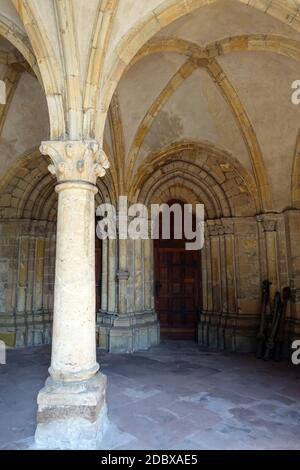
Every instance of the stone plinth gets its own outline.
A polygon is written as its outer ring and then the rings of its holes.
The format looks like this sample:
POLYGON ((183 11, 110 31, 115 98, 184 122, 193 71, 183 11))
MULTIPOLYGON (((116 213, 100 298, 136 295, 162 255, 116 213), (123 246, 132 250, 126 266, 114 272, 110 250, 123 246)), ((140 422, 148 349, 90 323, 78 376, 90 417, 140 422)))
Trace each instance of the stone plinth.
POLYGON ((106 376, 99 373, 92 378, 86 381, 68 383, 55 381, 51 378, 48 379, 44 388, 40 392, 38 396, 38 405, 37 426, 35 438, 37 447, 43 449, 97 449, 101 440, 107 424, 106 385, 106 376))
POLYGON ((97 322, 98 336, 98 346, 103 349, 112 353, 130 353, 145 350, 160 343, 160 328, 156 313, 152 311, 146 312, 118 315, 106 313, 99 313, 97 322))

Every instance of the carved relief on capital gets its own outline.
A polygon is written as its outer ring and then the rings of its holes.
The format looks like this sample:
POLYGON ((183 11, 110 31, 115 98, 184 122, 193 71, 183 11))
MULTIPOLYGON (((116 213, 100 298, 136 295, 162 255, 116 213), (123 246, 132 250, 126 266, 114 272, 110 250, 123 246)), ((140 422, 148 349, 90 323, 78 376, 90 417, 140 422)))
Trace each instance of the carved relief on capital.
POLYGON ((93 140, 87 141, 54 141, 42 142, 40 150, 43 155, 47 155, 51 158, 52 163, 48 168, 51 174, 57 177, 58 182, 77 181, 82 181, 95 184, 98 177, 104 177, 109 166, 109 162, 105 153, 100 147, 98 142, 93 140))
POLYGON ((264 219, 263 224, 263 228, 264 232, 276 232, 277 228, 277 221, 273 219, 264 219))
POLYGON ((47 236, 47 229, 48 223, 44 221, 35 221, 33 225, 34 235, 39 238, 39 237, 44 238, 47 236))
POLYGON ((224 234, 227 235, 234 235, 234 222, 231 220, 224 219, 222 222, 224 230, 224 234))
POLYGON ((277 230, 277 220, 275 219, 268 218, 262 214, 256 216, 256 219, 259 224, 262 224, 263 231, 266 232, 276 232, 277 230))
POLYGON ((20 227, 21 228, 20 235, 23 237, 30 237, 34 235, 34 225, 32 221, 23 221, 20 227))
POLYGON ((207 229, 208 227, 208 232, 209 236, 213 237, 214 236, 224 235, 225 231, 224 226, 219 224, 214 223, 212 224, 208 224, 207 229))
POLYGON ((208 222, 207 227, 207 229, 208 235, 212 237, 215 236, 234 235, 234 224, 232 221, 222 220, 222 222, 208 222))

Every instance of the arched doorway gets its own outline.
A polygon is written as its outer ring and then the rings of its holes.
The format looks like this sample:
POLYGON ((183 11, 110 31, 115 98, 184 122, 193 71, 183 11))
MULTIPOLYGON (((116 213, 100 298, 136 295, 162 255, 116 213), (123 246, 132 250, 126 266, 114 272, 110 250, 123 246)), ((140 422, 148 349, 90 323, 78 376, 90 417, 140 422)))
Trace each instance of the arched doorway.
MULTIPOLYGON (((179 240, 174 238, 174 214, 171 213, 170 221, 171 225, 170 230, 170 240, 162 239, 161 224, 160 222, 160 235, 159 239, 154 241, 155 288, 155 307, 160 322, 161 334, 161 339, 186 340, 197 340, 197 326, 202 304, 201 273, 201 251, 187 251, 185 247, 186 241, 185 237, 179 240)), ((183 202, 178 200, 172 200, 167 203, 170 207, 175 204, 179 204, 183 207, 183 202)), ((194 226, 196 226, 196 220, 194 217, 194 226)))

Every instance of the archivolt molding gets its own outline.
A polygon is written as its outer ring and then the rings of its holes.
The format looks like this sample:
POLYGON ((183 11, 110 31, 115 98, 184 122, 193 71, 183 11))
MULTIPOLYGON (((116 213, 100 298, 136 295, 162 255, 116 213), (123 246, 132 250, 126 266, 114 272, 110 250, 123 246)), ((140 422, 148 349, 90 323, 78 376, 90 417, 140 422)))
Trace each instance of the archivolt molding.
MULTIPOLYGON (((48 170, 48 163, 47 158, 42 157, 38 149, 34 149, 29 153, 23 155, 13 166, 2 180, 0 186, 0 220, 15 219, 28 219, 35 220, 56 221, 57 207, 57 196, 55 189, 57 182, 56 178, 51 175, 48 170)), ((114 189, 111 177, 108 173, 105 178, 98 180, 97 184, 99 191, 96 197, 96 203, 107 202, 114 202, 114 189)))
POLYGON ((0 179, 0 194, 6 191, 6 189, 10 182, 18 173, 20 178, 23 178, 24 174, 24 167, 27 162, 34 160, 37 162, 40 157, 40 150, 36 147, 25 152, 17 159, 14 162, 11 166, 6 172, 0 179))
POLYGON ((155 192, 163 191, 163 184, 166 180, 171 186, 192 187, 199 200, 205 202, 203 195, 205 195, 207 207, 213 211, 215 216, 220 217, 254 215, 259 211, 259 203, 258 192, 252 176, 247 173, 239 162, 226 152, 208 143, 192 142, 181 142, 171 146, 154 155, 150 156, 140 168, 130 186, 130 200, 149 203, 154 197, 155 192), (201 187, 201 195, 197 189, 201 187), (177 184, 173 183, 177 178, 177 184))
POLYGON ((37 61, 27 37, 23 33, 17 25, 0 13, 0 35, 4 37, 8 41, 17 49, 27 62, 30 66, 40 83, 42 83, 41 75, 37 61))
POLYGON ((172 200, 176 200, 181 201, 185 204, 193 204, 193 210, 195 211, 196 204, 200 203, 204 204, 204 210, 205 220, 210 219, 214 219, 218 217, 218 214, 222 213, 222 208, 214 206, 215 201, 212 201, 209 196, 204 189, 198 186, 195 188, 190 186, 190 182, 181 179, 179 187, 178 185, 174 186, 170 180, 162 183, 162 185, 159 191, 152 195, 153 197, 150 204, 164 204, 172 200), (197 188, 197 193, 193 190, 197 188), (187 184, 189 186, 184 186, 187 184))
MULTIPOLYGON (((186 15, 204 6, 215 3, 220 0, 165 0, 156 8, 149 13, 136 24, 131 29, 120 41, 109 61, 107 65, 107 78, 102 91, 99 95, 97 122, 96 128, 99 135, 103 134, 107 111, 113 94, 118 84, 128 65, 144 44, 165 27, 186 15)), ((293 0, 237 0, 266 14, 272 16, 295 29, 296 31, 300 31, 300 15, 299 8, 293 0)))
POLYGON ((217 194, 215 190, 215 181, 207 174, 203 174, 204 180, 200 182, 195 174, 195 168, 188 166, 185 162, 184 166, 180 163, 176 161, 174 163, 164 166, 162 172, 156 172, 157 180, 155 184, 153 180, 146 182, 140 194, 139 202, 143 202, 150 209, 150 204, 158 204, 165 203, 173 199, 181 200, 186 203, 193 204, 202 203, 205 207, 205 214, 208 219, 219 217, 223 214, 228 217, 231 212, 229 204, 225 194, 217 194), (210 183, 214 184, 214 188, 210 186, 210 183))

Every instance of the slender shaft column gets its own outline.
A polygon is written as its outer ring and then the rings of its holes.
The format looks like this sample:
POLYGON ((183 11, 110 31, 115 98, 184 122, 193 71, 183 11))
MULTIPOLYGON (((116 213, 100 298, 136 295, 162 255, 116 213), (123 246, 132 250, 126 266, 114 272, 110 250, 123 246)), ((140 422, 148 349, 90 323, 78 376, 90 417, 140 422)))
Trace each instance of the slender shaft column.
POLYGON ((108 306, 108 240, 103 240, 102 243, 102 282, 101 305, 101 309, 103 312, 107 312, 108 306))
POLYGON ((210 234, 208 226, 206 229, 205 243, 206 259, 207 281, 207 311, 209 312, 213 312, 213 291, 212 270, 212 258, 211 253, 210 234))
POLYGON ((219 327, 221 318, 222 300, 221 266, 221 262, 220 257, 221 257, 220 248, 220 231, 222 228, 218 223, 214 223, 208 226, 210 238, 211 261, 212 279, 213 314, 210 319, 209 338, 209 345, 213 347, 219 347, 220 342, 219 339, 219 327))
POLYGON ((228 299, 227 284, 226 261, 226 250, 225 233, 225 229, 224 225, 223 225, 220 230, 220 264, 221 284, 222 300, 221 311, 224 316, 228 313, 228 299))
POLYGON ((48 168, 58 179, 56 190, 59 196, 58 203, 57 240, 53 332, 51 366, 49 370, 51 378, 47 381, 46 386, 40 393, 38 399, 38 424, 36 439, 39 445, 57 445, 63 448, 76 448, 81 445, 94 445, 102 431, 106 406, 105 399, 106 379, 101 374, 97 374, 99 367, 96 360, 95 284, 95 209, 94 196, 97 192, 96 183, 97 176, 104 176, 108 163, 104 154, 100 151, 97 142, 74 141, 76 142, 47 142, 42 145, 41 150, 42 154, 49 155, 54 163, 48 168))
POLYGON ((118 282, 118 289, 119 309, 118 311, 120 315, 127 313, 127 283, 129 275, 127 268, 127 246, 128 240, 119 239, 119 269, 117 274, 118 282))
POLYGON ((144 307, 144 295, 143 274, 142 270, 143 266, 143 261, 142 256, 143 258, 142 245, 142 240, 135 240, 134 247, 134 264, 135 298, 135 312, 142 312, 144 307))
POLYGON ((41 310, 43 305, 43 297, 44 275, 44 268, 45 246, 45 238, 38 237, 36 241, 35 258, 35 274, 34 293, 34 297, 33 306, 35 311, 41 310))
POLYGON ((116 268, 117 259, 116 240, 112 239, 108 241, 108 267, 109 265, 108 272, 108 313, 115 313, 116 309, 116 284, 117 266, 116 268))
POLYGON ((201 252, 201 264, 202 276, 201 280, 200 289, 202 286, 202 311, 207 313, 208 309, 208 293, 207 264, 207 255, 206 244, 204 244, 204 246, 201 252))
POLYGON ((228 307, 229 313, 236 313, 236 288, 235 269, 235 265, 234 260, 235 256, 234 249, 234 231, 233 224, 226 224, 225 227, 225 234, 226 256, 226 265, 227 281, 228 303, 228 307))
POLYGON ((153 268, 152 263, 152 246, 153 242, 150 238, 143 241, 144 251, 144 308, 149 311, 153 308, 152 304, 153 290, 153 284, 152 279, 153 271, 152 273, 153 268))
POLYGON ((220 256, 219 228, 219 225, 215 224, 209 226, 211 257, 212 279, 213 304, 213 311, 220 314, 222 303, 221 275, 220 256))
POLYGON ((19 256, 18 277, 17 300, 17 312, 25 312, 26 296, 26 292, 28 280, 28 271, 29 249, 29 237, 21 237, 19 244, 19 256))
POLYGON ((277 224, 276 220, 272 219, 265 218, 263 222, 263 229, 265 233, 266 247, 266 252, 268 279, 272 284, 270 288, 271 292, 271 299, 273 300, 276 292, 279 288, 279 278, 277 258, 277 224))

